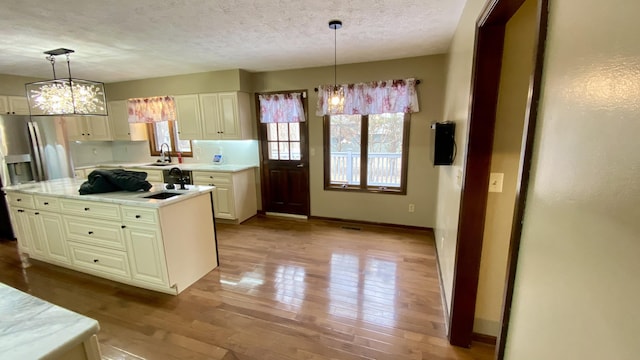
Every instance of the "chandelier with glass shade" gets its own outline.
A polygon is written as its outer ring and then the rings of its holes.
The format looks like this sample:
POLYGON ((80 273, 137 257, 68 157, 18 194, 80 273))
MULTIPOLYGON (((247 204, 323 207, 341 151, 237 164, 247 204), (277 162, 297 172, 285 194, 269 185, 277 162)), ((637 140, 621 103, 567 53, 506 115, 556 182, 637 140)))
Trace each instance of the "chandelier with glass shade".
POLYGON ((74 115, 91 116, 89 115, 107 116, 107 108, 103 83, 87 80, 72 78, 70 68, 70 60, 69 55, 75 51, 73 50, 61 48, 44 52, 47 56, 46 58, 52 65, 54 79, 45 81, 34 82, 25 84, 30 111, 31 115, 49 115, 47 116, 65 115, 69 116, 74 115), (60 55, 65 55, 66 59, 68 74, 68 78, 57 78, 55 70, 55 57, 60 55))

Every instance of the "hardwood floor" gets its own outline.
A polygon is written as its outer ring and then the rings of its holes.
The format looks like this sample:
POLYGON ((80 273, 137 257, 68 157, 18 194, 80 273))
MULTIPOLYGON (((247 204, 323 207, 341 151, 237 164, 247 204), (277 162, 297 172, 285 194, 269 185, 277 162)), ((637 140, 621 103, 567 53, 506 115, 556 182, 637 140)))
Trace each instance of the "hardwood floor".
POLYGON ((477 343, 470 349, 453 348, 446 340, 434 245, 431 232, 316 220, 302 220, 256 217, 240 225, 218 224, 220 266, 178 296, 167 295, 124 285, 39 262, 26 269, 21 269, 14 242, 0 241, 0 281, 38 297, 98 320, 101 327, 99 338, 105 359, 323 359, 493 359, 493 347, 477 343))

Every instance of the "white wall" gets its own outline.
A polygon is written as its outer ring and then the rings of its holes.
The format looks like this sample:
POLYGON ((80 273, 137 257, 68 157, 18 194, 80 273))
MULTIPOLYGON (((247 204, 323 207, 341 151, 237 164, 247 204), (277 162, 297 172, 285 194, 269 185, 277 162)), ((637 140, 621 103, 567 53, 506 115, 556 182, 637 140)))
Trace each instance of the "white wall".
POLYGON ((443 283, 447 312, 450 312, 451 295, 453 284, 454 267, 461 188, 459 179, 462 173, 464 159, 466 155, 471 77, 472 71, 475 29, 475 23, 484 5, 487 0, 468 0, 463 12, 448 55, 447 82, 445 96, 444 120, 454 121, 456 125, 456 133, 457 155, 453 166, 444 166, 438 167, 439 171, 435 233, 438 257, 443 283))
POLYGON ((637 359, 640 355, 640 280, 640 155, 640 43, 637 38, 640 33, 640 1, 563 0, 550 2, 549 30, 543 77, 543 90, 535 143, 531 182, 528 194, 509 334, 507 339, 506 358, 519 360, 536 359, 637 359))

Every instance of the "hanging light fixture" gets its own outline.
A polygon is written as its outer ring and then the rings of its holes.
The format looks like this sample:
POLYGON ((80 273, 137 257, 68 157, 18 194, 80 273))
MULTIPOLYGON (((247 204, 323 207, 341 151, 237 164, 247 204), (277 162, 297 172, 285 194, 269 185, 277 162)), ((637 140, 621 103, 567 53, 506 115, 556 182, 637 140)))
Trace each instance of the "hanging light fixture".
POLYGON ((329 101, 329 108, 332 113, 337 114, 342 113, 344 105, 344 90, 342 86, 338 86, 337 81, 337 30, 342 27, 342 21, 338 20, 330 20, 329 23, 329 28, 334 30, 334 84, 329 101))
POLYGON ((70 60, 69 55, 75 51, 73 50, 61 48, 44 52, 47 56, 46 58, 52 65, 54 79, 50 80, 30 83, 25 84, 30 111, 31 115, 90 115, 107 116, 107 111, 104 88, 104 84, 100 82, 72 78, 70 70, 70 60), (68 72, 68 78, 57 78, 55 70, 55 57, 60 55, 66 55, 66 59, 68 72))

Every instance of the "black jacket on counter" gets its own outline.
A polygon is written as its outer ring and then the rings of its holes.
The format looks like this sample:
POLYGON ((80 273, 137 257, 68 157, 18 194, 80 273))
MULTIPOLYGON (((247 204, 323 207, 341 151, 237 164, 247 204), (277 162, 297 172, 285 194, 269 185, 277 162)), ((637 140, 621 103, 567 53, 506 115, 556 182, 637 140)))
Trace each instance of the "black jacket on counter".
POLYGON ((127 191, 136 191, 141 190, 148 191, 152 186, 149 182, 145 180, 147 176, 146 172, 131 171, 120 169, 116 169, 112 170, 93 170, 88 176, 88 180, 81 185, 79 191, 80 195, 111 192, 126 190, 127 191))

